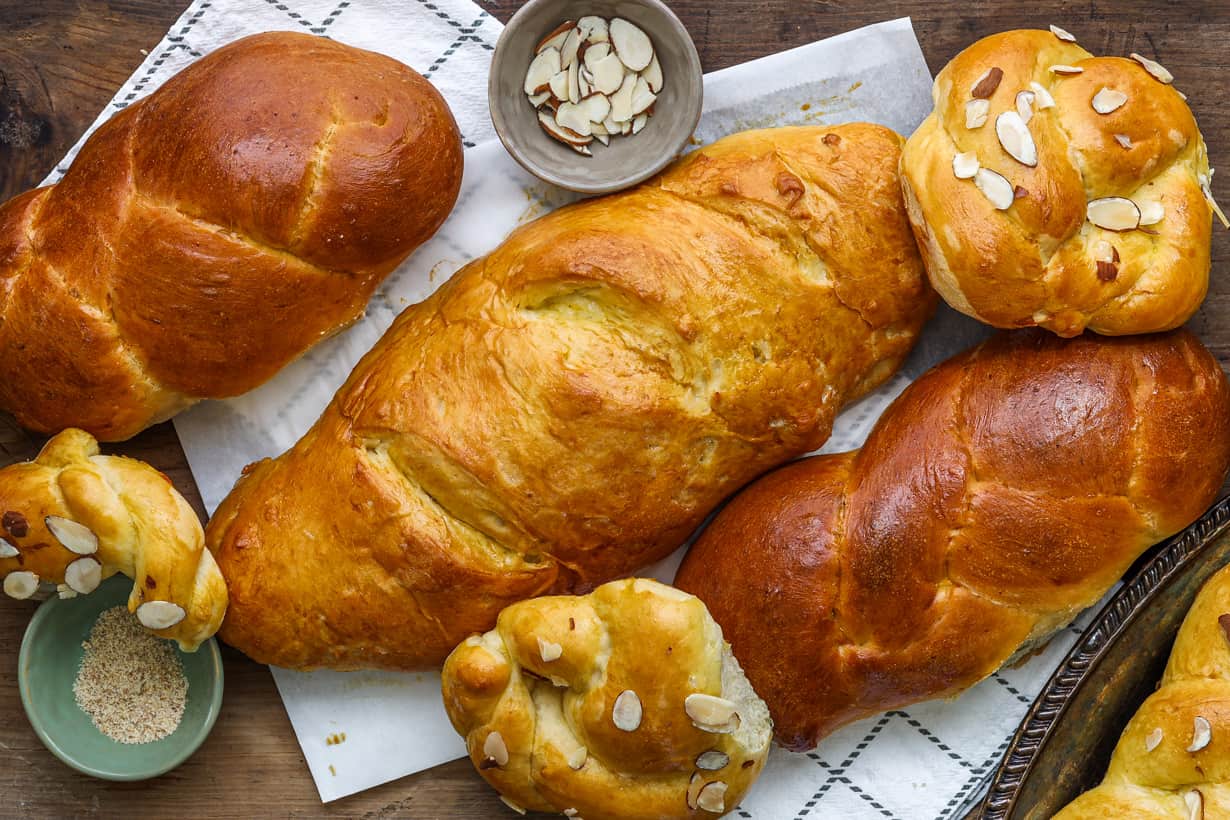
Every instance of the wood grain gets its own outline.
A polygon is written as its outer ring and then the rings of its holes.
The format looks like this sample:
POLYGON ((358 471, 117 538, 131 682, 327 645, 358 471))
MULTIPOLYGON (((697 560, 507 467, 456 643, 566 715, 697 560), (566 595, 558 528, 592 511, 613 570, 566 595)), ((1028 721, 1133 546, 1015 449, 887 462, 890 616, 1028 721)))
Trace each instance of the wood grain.
MULTIPOLYGON (((0 791, 7 799, 0 815, 51 817, 244 817, 483 818, 511 816, 463 760, 322 807, 268 670, 225 649, 226 697, 221 718, 202 750, 181 768, 149 784, 107 784, 76 774, 59 763, 42 747, 22 714, 14 672, 19 643, 33 606, 4 599, 0 601, 0 751, 0 791)), ((1077 34, 1081 43, 1095 53, 1141 52, 1163 61, 1189 95, 1214 161, 1230 166, 1230 88, 1225 43, 1230 41, 1230 5, 1224 1, 1159 3, 1140 0, 1074 3, 1060 0, 1008 4, 945 0, 846 0, 673 0, 671 4, 695 38, 706 71, 721 68, 888 18, 910 15, 932 72, 974 39, 1001 29, 1059 24, 1077 34)), ((0 0, 0 200, 38 184, 69 148, 187 5, 181 0, 0 0)), ((1218 231, 1213 244, 1214 274, 1209 299, 1191 324, 1224 364, 1230 363, 1230 279, 1221 274, 1230 262, 1230 233, 1218 231)), ((142 458, 167 473, 202 513, 199 497, 172 427, 167 423, 111 450, 142 458)), ((0 465, 31 457, 41 444, 0 415, 0 465)), ((515 0, 486 0, 479 3, 504 21, 521 5, 515 0)), ((1220 201, 1230 206, 1229 169, 1213 185, 1220 201)))

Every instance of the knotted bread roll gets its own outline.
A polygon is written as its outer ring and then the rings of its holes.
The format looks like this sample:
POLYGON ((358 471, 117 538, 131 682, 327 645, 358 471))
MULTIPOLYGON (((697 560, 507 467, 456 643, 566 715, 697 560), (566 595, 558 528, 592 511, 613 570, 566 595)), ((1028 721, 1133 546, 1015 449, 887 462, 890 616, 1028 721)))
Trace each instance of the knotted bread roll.
POLYGON ((50 433, 77 426, 108 442, 125 439, 203 398, 235 396, 258 386, 309 347, 357 319, 379 282, 438 228, 452 208, 461 184, 462 148, 458 130, 441 95, 417 73, 392 59, 311 35, 277 32, 247 37, 209 54, 106 122, 86 141, 66 176, 56 185, 28 192, 0 206, 0 406, 29 429, 50 433))
POLYGON ((443 695, 449 718, 463 738, 476 769, 511 805, 528 810, 564 813, 587 820, 713 817, 734 809, 759 775, 770 745, 771 727, 766 707, 749 685, 717 626, 698 599, 651 580, 629 579, 605 584, 584 597, 547 597, 515 604, 501 612, 495 630, 467 639, 448 658, 443 669, 443 695))
POLYGON ((1084 794, 1056 815, 1054 820, 1101 820, 1105 818, 1132 818, 1136 820, 1215 820, 1230 817, 1230 567, 1224 568, 1206 582, 1180 628, 1160 686, 1142 705, 1125 729, 1113 754, 1103 783, 1084 794))
POLYGON ((232 599, 222 638, 256 660, 286 667, 377 667, 411 669, 437 666, 466 635, 490 629, 503 606, 538 594, 587 590, 658 560, 679 547, 719 502, 755 475, 823 444, 840 407, 886 380, 908 353, 934 304, 905 216, 897 173, 900 137, 878 125, 851 125, 746 131, 700 149, 638 189, 564 208, 518 229, 491 254, 464 267, 426 301, 408 308, 359 364, 312 429, 285 455, 250 466, 208 524, 207 539, 227 579, 232 599))
POLYGON ((1065 337, 1086 329, 1113 336, 1177 328, 1193 314, 1206 294, 1209 273, 1212 194, 1206 147, 1189 108, 1165 69, 1146 58, 1093 57, 1062 31, 1007 31, 980 40, 955 57, 937 76, 933 92, 935 109, 908 141, 903 153, 902 172, 907 204, 932 284, 953 308, 1003 329, 1039 325, 1065 337))
POLYGON ((100 455, 97 441, 83 430, 69 429, 51 439, 33 462, 19 463, 0 469, 0 570, 5 593, 20 600, 32 596, 44 581, 58 584, 61 598, 91 593, 103 579, 119 572, 135 580, 128 607, 143 625, 160 637, 176 640, 184 651, 193 651, 219 629, 228 603, 226 585, 211 554, 204 547, 204 532, 194 511, 163 474, 136 459, 100 455))
POLYGON ((1088 335, 1067 342, 1040 330, 1002 334, 922 375, 885 411, 860 451, 801 460, 760 478, 718 514, 685 558, 675 583, 705 601, 773 717, 780 743, 803 750, 847 722, 930 698, 954 695, 1035 648, 1106 591, 1144 550, 1193 522, 1215 497, 1230 467, 1230 387, 1216 360, 1186 331, 1114 340, 1088 335))

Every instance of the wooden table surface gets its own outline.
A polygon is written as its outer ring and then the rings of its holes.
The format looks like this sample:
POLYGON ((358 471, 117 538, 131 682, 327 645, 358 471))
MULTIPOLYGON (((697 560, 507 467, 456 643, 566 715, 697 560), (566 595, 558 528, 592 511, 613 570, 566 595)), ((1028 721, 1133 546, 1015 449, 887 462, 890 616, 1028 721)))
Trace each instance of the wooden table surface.
MULTIPOLYGON (((56 761, 37 740, 22 712, 14 673, 20 640, 33 606, 3 598, 0 611, 0 816, 249 817, 340 817, 483 818, 511 815, 463 760, 322 807, 268 671, 225 648, 226 694, 220 721, 202 749, 178 770, 146 784, 108 784, 76 774, 56 761)), ((814 0, 672 0, 671 4, 694 36, 705 70, 717 69, 891 17, 910 15, 932 72, 976 38, 1002 29, 1057 24, 1072 30, 1093 53, 1126 54, 1135 51, 1159 58, 1178 78, 1202 126, 1213 164, 1227 167, 1213 184, 1219 200, 1230 209, 1230 65, 1225 43, 1230 42, 1230 5, 1223 0, 1203 2, 1070 2, 1055 0, 1002 4, 947 0, 849 2, 814 0)), ((0 201, 37 184, 69 148, 187 5, 181 0, 0 0, 0 201)), ((1230 278, 1222 274, 1230 260, 1230 233, 1217 230, 1213 248, 1213 280, 1208 300, 1191 324, 1225 365, 1230 361, 1230 278)), ((164 424, 110 450, 142 458, 167 473, 203 514, 200 500, 171 424, 164 424)), ((33 457, 41 443, 0 415, 0 464, 33 457)), ((505 21, 521 3, 515 0, 480 0, 480 4, 505 21)))

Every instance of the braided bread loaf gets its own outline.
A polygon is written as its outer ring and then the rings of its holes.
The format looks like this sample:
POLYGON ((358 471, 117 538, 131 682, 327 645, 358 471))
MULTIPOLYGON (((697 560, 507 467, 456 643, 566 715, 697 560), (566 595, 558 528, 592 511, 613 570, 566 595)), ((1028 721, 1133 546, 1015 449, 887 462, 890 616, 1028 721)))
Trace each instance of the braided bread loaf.
POLYGON ((1039 325, 1067 337, 1087 328, 1112 336, 1176 328, 1194 313, 1206 294, 1210 264, 1211 198, 1206 147, 1190 110, 1163 67, 1146 59, 1096 58, 1070 40, 1066 32, 1010 31, 981 39, 954 58, 936 77, 933 94, 936 108, 905 145, 902 171, 907 203, 932 284, 953 308, 1000 328, 1039 325))
POLYGON ((61 598, 92 592, 102 580, 118 572, 135 580, 128 606, 142 624, 161 637, 176 640, 185 651, 193 651, 218 630, 227 606, 227 589, 213 557, 204 547, 204 533, 195 512, 162 473, 135 459, 100 455, 97 441, 83 430, 69 429, 52 438, 33 462, 13 464, 0 471, 0 574, 6 594, 24 600, 35 593, 41 582, 58 583, 61 598))
POLYGON ((1136 820, 1215 820, 1230 816, 1230 644, 1230 566, 1209 579, 1199 593, 1178 634, 1159 689, 1147 699, 1125 729, 1111 759, 1104 782, 1084 794, 1056 815, 1054 820, 1101 820, 1105 818, 1132 818, 1136 820))
POLYGON ((358 318, 378 282, 437 229, 452 208, 461 184, 462 150, 459 133, 444 100, 424 78, 394 60, 310 35, 281 32, 248 37, 217 50, 179 73, 152 95, 118 113, 91 136, 60 183, 21 195, 0 207, 0 405, 25 426, 44 433, 80 426, 104 441, 122 440, 204 398, 234 396, 256 387, 317 342, 358 318))
POLYGON ((582 597, 546 597, 514 604, 501 612, 495 630, 467 639, 448 657, 442 673, 445 708, 481 775, 512 805, 534 811, 563 812, 590 820, 713 817, 734 809, 760 774, 772 739, 768 711, 747 682, 721 632, 698 599, 653 581, 639 579, 611 582, 582 597))
POLYGON ((1230 467, 1230 387, 1214 358, 1187 331, 1111 340, 1088 335, 1067 342, 1040 331, 1003 334, 932 369, 910 386, 885 412, 860 451, 803 460, 760 478, 722 510, 686 556, 675 583, 706 602, 756 689, 770 706, 780 743, 794 749, 807 748, 844 723, 927 698, 953 695, 1037 646, 1108 589, 1146 548, 1194 521, 1214 498, 1230 467))
POLYGON ((517 230, 493 253, 468 265, 425 302, 407 309, 357 367, 315 426, 285 455, 251 466, 207 526, 207 539, 228 581, 232 601, 222 638, 259 661, 285 666, 422 668, 437 665, 467 635, 489 629, 505 604, 551 591, 585 589, 636 570, 677 548, 724 497, 755 475, 824 443, 839 407, 888 378, 909 351, 934 303, 909 231, 896 172, 901 138, 881 126, 784 128, 738 134, 693 153, 656 179, 632 191, 564 208, 517 230))

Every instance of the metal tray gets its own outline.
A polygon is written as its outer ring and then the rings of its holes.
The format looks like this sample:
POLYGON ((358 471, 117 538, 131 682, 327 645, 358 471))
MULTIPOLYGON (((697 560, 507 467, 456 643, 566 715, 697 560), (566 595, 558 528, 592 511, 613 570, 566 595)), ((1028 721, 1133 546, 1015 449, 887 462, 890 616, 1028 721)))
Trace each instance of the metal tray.
POLYGON ((1193 525, 1161 546, 1105 606, 1062 663, 1026 715, 992 781, 980 815, 987 820, 1045 820, 1102 779, 1114 747, 1126 723, 1159 682, 1178 629, 1202 584, 1215 572, 1230 561, 1230 499, 1224 497, 1193 525))

